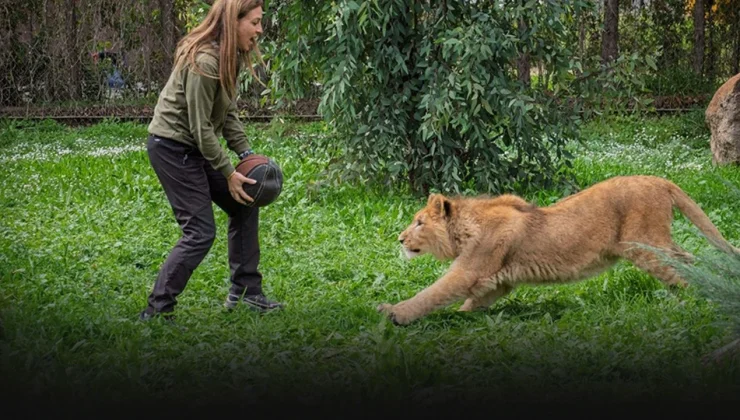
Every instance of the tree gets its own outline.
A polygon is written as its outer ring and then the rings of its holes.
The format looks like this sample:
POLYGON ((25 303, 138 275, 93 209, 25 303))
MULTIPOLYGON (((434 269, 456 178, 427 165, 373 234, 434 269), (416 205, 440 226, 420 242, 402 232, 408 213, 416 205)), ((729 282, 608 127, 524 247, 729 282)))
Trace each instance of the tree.
POLYGON ((604 5, 604 29, 602 39, 602 61, 605 66, 612 62, 618 57, 619 51, 618 45, 619 35, 618 25, 619 21, 619 0, 605 0, 604 5))
POLYGON ((703 0, 695 1, 693 12, 694 34, 693 41, 694 39, 693 52, 693 69, 696 75, 702 75, 703 71, 704 55, 704 48, 705 44, 704 40, 705 34, 705 29, 704 25, 705 21, 704 2, 703 0))
MULTIPOLYGON (((520 55, 517 61, 517 72, 519 81, 524 85, 528 87, 531 83, 531 65, 529 53, 527 50, 520 52, 520 55)), ((518 21, 520 36, 522 37, 526 36, 527 30, 527 20, 524 16, 518 21)))
POLYGON ((313 53, 325 57, 322 68, 325 82, 320 111, 344 141, 346 161, 340 167, 360 178, 395 184, 405 177, 414 191, 426 193, 432 189, 457 194, 466 189, 493 193, 536 186, 541 187, 560 181, 572 158, 564 148, 574 137, 587 99, 603 100, 606 84, 597 70, 584 69, 576 54, 578 34, 573 30, 573 16, 593 6, 589 1, 529 1, 503 5, 493 2, 429 0, 406 1, 390 0, 357 1, 338 1, 333 7, 326 42, 317 44, 313 53), (524 80, 525 70, 517 71, 524 52, 544 70, 531 85, 524 80))

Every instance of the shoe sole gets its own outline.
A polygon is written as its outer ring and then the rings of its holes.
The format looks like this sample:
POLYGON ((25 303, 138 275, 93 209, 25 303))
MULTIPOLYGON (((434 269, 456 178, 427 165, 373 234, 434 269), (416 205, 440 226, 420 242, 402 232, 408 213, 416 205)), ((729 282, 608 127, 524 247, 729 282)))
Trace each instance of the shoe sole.
MULTIPOLYGON (((280 306, 272 308, 267 308, 246 302, 240 302, 243 304, 247 306, 250 310, 255 312, 264 313, 282 309, 280 306)), ((239 302, 228 302, 228 301, 224 303, 224 307, 228 309, 235 309, 239 302)))
POLYGON ((163 321, 165 325, 168 325, 182 331, 186 331, 189 329, 186 327, 181 325, 176 321, 175 316, 165 316, 161 315, 149 316, 145 316, 143 317, 140 315, 137 320, 138 322, 142 323, 146 323, 159 321, 163 321))

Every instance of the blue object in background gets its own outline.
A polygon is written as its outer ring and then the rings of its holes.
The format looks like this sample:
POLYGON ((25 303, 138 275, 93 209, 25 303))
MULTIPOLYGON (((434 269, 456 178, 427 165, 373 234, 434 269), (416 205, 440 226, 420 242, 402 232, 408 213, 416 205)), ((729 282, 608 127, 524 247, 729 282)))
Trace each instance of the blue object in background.
POLYGON ((109 87, 112 88, 122 88, 126 85, 121 75, 120 71, 116 68, 114 68, 114 70, 113 74, 109 74, 107 77, 107 82, 109 87))

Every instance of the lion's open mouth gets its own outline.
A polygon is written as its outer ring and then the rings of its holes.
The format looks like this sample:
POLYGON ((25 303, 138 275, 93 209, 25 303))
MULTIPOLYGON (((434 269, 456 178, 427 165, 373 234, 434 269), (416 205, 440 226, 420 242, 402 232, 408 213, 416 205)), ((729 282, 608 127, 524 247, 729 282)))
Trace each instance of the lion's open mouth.
POLYGON ((404 247, 402 249, 402 254, 405 258, 410 259, 420 255, 420 249, 412 249, 404 247))

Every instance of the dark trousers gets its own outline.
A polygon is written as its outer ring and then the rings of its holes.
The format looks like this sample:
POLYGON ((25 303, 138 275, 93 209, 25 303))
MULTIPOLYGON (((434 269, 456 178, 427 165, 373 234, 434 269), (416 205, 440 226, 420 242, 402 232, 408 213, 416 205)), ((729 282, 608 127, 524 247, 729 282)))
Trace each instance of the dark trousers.
POLYGON ((247 295, 262 293, 262 276, 258 269, 260 254, 258 235, 259 208, 251 208, 240 204, 230 195, 226 178, 219 172, 214 170, 198 149, 172 140, 150 135, 148 139, 147 150, 150 162, 163 188, 182 233, 180 238, 162 265, 152 291, 148 298, 147 313, 172 312, 177 302, 176 298, 184 289, 193 272, 208 253, 216 236, 216 230, 212 202, 228 214, 228 257, 231 279, 230 293, 241 295, 247 288, 247 295))

